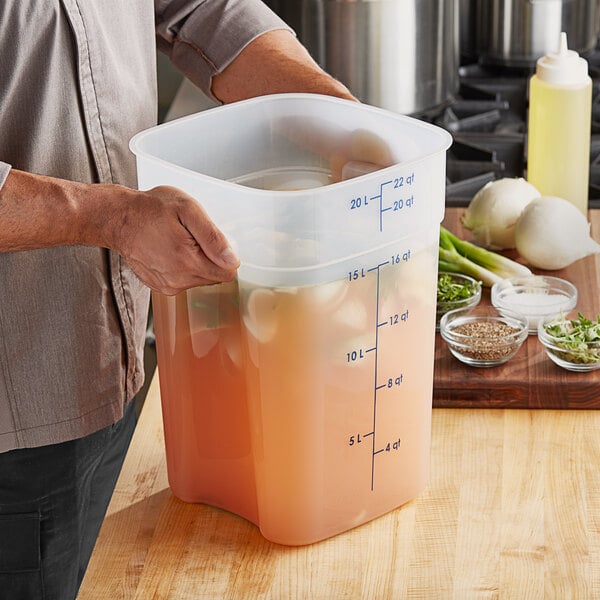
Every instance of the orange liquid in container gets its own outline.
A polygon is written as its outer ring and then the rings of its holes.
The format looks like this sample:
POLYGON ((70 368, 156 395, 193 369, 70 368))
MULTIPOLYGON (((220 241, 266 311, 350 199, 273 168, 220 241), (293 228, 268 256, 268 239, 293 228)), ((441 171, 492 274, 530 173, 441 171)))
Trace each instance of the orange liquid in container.
POLYGON ((169 482, 175 494, 186 502, 203 502, 224 508, 255 522, 257 518, 256 499, 248 414, 245 372, 242 364, 240 329, 237 304, 237 285, 233 283, 188 290, 172 297, 154 293, 152 302, 156 336, 169 482))
POLYGON ((247 281, 193 289, 171 298, 154 293, 153 301, 170 486, 178 497, 191 502, 204 502, 230 510, 256 523, 267 540, 295 546, 321 540, 371 520, 414 498, 425 486, 428 477, 437 262, 437 231, 432 232, 433 244, 415 252, 405 247, 374 265, 360 262, 333 281, 298 287, 263 287, 247 281))

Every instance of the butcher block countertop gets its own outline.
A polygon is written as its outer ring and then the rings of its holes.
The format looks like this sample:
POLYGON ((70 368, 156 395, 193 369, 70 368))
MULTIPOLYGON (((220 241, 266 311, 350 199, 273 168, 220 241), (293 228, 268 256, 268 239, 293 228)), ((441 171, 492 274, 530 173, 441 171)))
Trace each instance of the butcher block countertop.
POLYGON ((427 489, 414 500, 380 518, 331 539, 306 547, 284 547, 265 540, 254 525, 231 513, 205 505, 186 504, 174 497, 167 484, 158 382, 155 375, 78 600, 133 600, 270 599, 274 600, 401 599, 447 600, 492 599, 600 599, 600 412, 592 410, 433 409, 430 483, 427 489))
MULTIPOLYGON (((79 600, 138 600, 265 599, 280 600, 395 599, 585 599, 600 598, 600 411, 568 409, 600 406, 599 374, 576 375, 554 367, 532 335, 518 356, 505 366, 493 369, 468 369, 451 357, 437 335, 430 481, 426 490, 409 503, 377 519, 331 539, 305 547, 285 547, 264 540, 257 527, 238 516, 207 505, 187 504, 176 498, 168 487, 157 373, 152 381, 134 437, 80 592, 79 600)), ((592 257, 557 275, 571 279, 579 288, 582 307, 598 313, 598 259, 592 257)), ((460 210, 448 210, 445 223, 455 230, 460 210)), ((591 215, 594 236, 600 240, 600 218, 591 215)))

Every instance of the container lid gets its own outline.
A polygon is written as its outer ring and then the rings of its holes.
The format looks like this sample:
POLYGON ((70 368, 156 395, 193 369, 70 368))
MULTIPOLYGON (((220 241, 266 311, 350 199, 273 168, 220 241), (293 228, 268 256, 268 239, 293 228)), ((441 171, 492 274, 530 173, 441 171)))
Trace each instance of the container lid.
POLYGON ((586 60, 580 56, 576 51, 568 49, 567 42, 567 36, 565 32, 561 32, 558 51, 544 56, 539 59, 536 64, 536 75, 542 80, 548 83, 554 83, 564 85, 573 85, 586 84, 589 78, 588 71, 588 64, 586 60))

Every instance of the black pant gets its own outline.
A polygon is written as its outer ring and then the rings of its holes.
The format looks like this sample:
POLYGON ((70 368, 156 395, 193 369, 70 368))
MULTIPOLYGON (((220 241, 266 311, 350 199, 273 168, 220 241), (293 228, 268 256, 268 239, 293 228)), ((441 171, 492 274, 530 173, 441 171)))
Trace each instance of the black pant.
POLYGON ((12 600, 72 600, 76 597, 123 462, 136 423, 135 402, 130 402, 126 408, 124 418, 115 424, 83 438, 63 443, 36 448, 14 450, 0 454, 0 597, 12 600))

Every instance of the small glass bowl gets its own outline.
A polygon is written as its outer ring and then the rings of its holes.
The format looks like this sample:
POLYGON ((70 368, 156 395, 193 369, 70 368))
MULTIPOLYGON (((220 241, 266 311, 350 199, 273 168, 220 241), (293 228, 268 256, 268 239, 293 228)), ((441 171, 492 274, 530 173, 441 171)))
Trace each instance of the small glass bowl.
POLYGON ((553 276, 531 275, 508 278, 494 284, 491 289, 491 304, 502 311, 507 310, 524 315, 529 320, 529 334, 536 333, 538 329, 538 323, 543 318, 572 310, 576 306, 578 294, 576 287, 568 281, 553 276))
POLYGON ((458 309, 444 314, 440 322, 440 334, 447 344, 452 355, 465 364, 478 367, 492 367, 503 364, 514 357, 528 335, 528 319, 519 314, 504 310, 500 313, 496 308, 486 305, 480 305, 470 309, 458 309))
POLYGON ((600 368, 600 341, 593 341, 583 342, 566 347, 564 341, 546 331, 545 326, 550 323, 559 323, 577 319, 577 315, 572 313, 567 315, 561 314, 540 319, 538 326, 538 338, 544 347, 547 355, 554 363, 563 368, 570 371, 583 372, 591 371, 600 368))
POLYGON ((438 273, 438 281, 443 276, 448 276, 455 282, 461 285, 470 285, 474 293, 466 298, 454 301, 442 302, 438 301, 436 305, 436 330, 439 330, 440 318, 447 312, 462 308, 471 308, 479 304, 482 294, 482 289, 481 282, 467 275, 458 273, 446 272, 442 271, 438 273))

